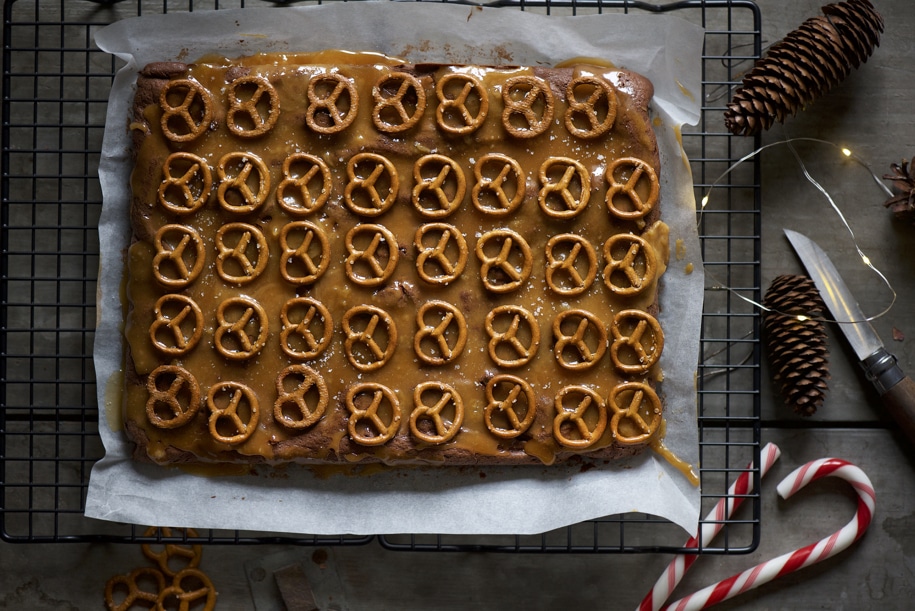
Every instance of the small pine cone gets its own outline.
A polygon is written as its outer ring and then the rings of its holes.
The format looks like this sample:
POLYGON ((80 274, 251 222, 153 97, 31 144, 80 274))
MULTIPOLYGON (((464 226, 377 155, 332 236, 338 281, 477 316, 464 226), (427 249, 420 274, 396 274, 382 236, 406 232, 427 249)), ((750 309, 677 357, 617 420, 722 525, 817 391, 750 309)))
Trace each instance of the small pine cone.
POLYGON ((780 389, 784 402, 802 416, 812 416, 824 401, 829 377, 827 337, 824 324, 812 318, 824 313, 825 306, 811 278, 799 275, 781 275, 774 279, 765 295, 764 304, 767 309, 763 318, 763 327, 773 379, 780 389), (799 319, 799 314, 811 318, 799 319))
POLYGON ((892 211, 898 220, 915 224, 915 163, 911 164, 909 160, 902 159, 901 164, 891 163, 892 174, 883 175, 884 179, 891 180, 898 193, 887 200, 884 205, 892 211))
POLYGON ((879 43, 880 34, 884 31, 884 21, 869 0, 848 0, 822 7, 823 14, 806 20, 801 26, 773 45, 744 77, 742 84, 735 92, 724 114, 726 127, 732 134, 751 136, 768 129, 776 122, 782 123, 789 116, 793 116, 845 79, 852 69, 864 63, 879 43))

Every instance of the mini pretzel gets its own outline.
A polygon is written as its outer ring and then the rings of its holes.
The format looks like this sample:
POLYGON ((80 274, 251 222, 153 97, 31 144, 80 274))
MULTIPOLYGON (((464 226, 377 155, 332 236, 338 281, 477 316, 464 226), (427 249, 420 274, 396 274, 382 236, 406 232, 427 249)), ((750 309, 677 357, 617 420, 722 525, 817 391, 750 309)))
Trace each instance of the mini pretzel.
POLYGON ((128 611, 141 608, 151 608, 158 602, 160 594, 166 587, 165 577, 158 569, 151 567, 141 567, 125 575, 115 575, 107 581, 104 594, 106 607, 109 611, 128 611), (143 584, 152 585, 153 589, 143 589, 143 584), (117 595, 123 593, 123 597, 117 595))
POLYGON ((452 159, 446 156, 438 154, 430 154, 419 158, 414 165, 413 172, 415 185, 412 192, 412 201, 415 208, 425 217, 434 219, 446 217, 456 210, 460 205, 466 193, 466 179, 460 166, 452 159), (433 174, 430 178, 424 175, 430 166, 433 174), (424 206, 423 201, 431 200, 432 206, 424 206), (451 195, 445 191, 452 191, 451 195))
POLYGON ((337 73, 327 73, 314 76, 310 81, 307 90, 308 105, 306 112, 306 123, 312 130, 321 134, 335 134, 347 128, 354 120, 357 114, 359 99, 358 92, 351 79, 337 73))
POLYGON ((461 311, 455 306, 445 301, 433 300, 423 304, 417 312, 416 318, 418 330, 414 336, 414 350, 418 358, 424 363, 437 366, 446 364, 451 362, 459 356, 466 344, 467 338, 467 323, 461 311), (436 321, 432 324, 427 323, 427 316, 433 316, 436 321), (457 328, 452 330, 452 325, 457 328))
POLYGON ((268 319, 265 311, 259 303, 248 297, 240 296, 226 299, 219 304, 216 315, 219 324, 215 332, 214 341, 217 351, 226 358, 232 360, 245 360, 254 356, 265 346, 268 335, 268 319), (227 313, 241 311, 240 315, 233 320, 227 320, 227 313), (247 329, 250 324, 256 330, 252 338, 247 329))
POLYGON ((426 105, 426 95, 422 85, 418 79, 410 74, 403 72, 392 72, 383 76, 374 84, 372 92, 375 103, 372 116, 374 123, 378 130, 387 133, 398 133, 406 131, 418 123, 424 113, 426 105))
POLYGON ((395 237, 385 226, 374 224, 361 224, 353 227, 345 236, 344 243, 348 253, 345 263, 346 276, 357 285, 368 287, 380 286, 393 274, 399 259, 399 248, 395 237), (363 247, 359 245, 366 243, 366 237, 369 242, 363 247))
POLYGON ((207 395, 207 405, 210 411, 208 425, 211 436, 217 441, 232 445, 241 443, 248 439, 256 429, 259 418, 259 403, 253 390, 245 384, 232 381, 225 381, 218 383, 211 387, 207 395), (229 398, 223 407, 223 395, 229 398))
POLYGON ((187 353, 194 349, 202 337, 204 321, 201 309, 191 298, 178 294, 165 294, 158 299, 154 306, 153 311, 155 318, 150 327, 149 333, 153 346, 159 351, 169 357, 176 357, 187 353), (186 333, 183 328, 190 324, 190 332, 186 333))
POLYGON ((217 199, 223 209, 230 213, 241 214, 247 214, 255 211, 261 207, 266 200, 270 187, 270 175, 267 167, 261 158, 252 153, 232 152, 221 157, 217 165, 217 174, 220 181, 217 191, 217 199))
POLYGON ((206 161, 202 158, 191 153, 183 152, 175 152, 168 156, 163 166, 163 180, 158 189, 158 201, 162 207, 173 214, 184 215, 189 215, 200 209, 207 201, 211 193, 213 180, 211 171, 206 161))
POLYGON ((587 139, 599 137, 611 129, 617 114, 618 102, 615 89, 602 78, 591 75, 581 75, 570 81, 566 89, 566 98, 568 106, 565 116, 565 124, 568 131, 574 136, 587 139), (580 126, 583 119, 585 126, 580 126), (582 97, 578 96, 583 93, 582 97))
POLYGON ((630 157, 624 157, 616 160, 609 165, 606 172, 606 177, 610 186, 606 195, 606 201, 609 211, 619 218, 629 220, 641 219, 651 211, 657 202, 660 188, 657 175, 652 167, 642 160, 630 157), (647 181, 648 192, 645 197, 638 190, 639 183, 647 181), (628 200, 630 208, 622 208, 616 203, 618 199, 628 200))
POLYGON ((512 305, 502 305, 494 308, 486 316, 484 326, 490 338, 488 345, 488 352, 494 363, 504 368, 511 368, 520 367, 531 361, 536 354, 540 341, 540 330, 536 319, 532 313, 520 306, 512 305), (510 317, 510 321, 505 330, 496 330, 496 322, 510 317), (516 355, 512 358, 503 357, 504 350, 499 350, 504 346, 516 355), (526 344, 523 335, 530 335, 526 344), (525 329, 526 333, 522 333, 522 325, 525 329))
POLYGON ((330 312, 321 302, 310 297, 299 297, 288 300, 283 304, 280 314, 282 325, 280 336, 280 347, 287 356, 294 359, 308 359, 318 357, 330 344, 333 333, 333 320, 330 312), (304 310, 300 320, 296 321, 292 320, 293 313, 304 310), (320 324, 321 330, 316 333, 311 329, 315 324, 320 324))
POLYGON ((324 378, 313 369, 303 364, 293 364, 282 370, 276 379, 277 398, 274 404, 274 420, 287 428, 295 430, 301 430, 309 427, 316 423, 325 413, 329 400, 328 390, 324 378), (292 381, 292 387, 287 383, 292 381), (316 393, 317 398, 311 397, 316 393))
POLYGON ((623 373, 632 374, 642 374, 648 371, 660 358, 664 343, 664 336, 659 322, 652 316, 639 310, 622 310, 615 315, 610 328, 613 339, 610 346, 611 358, 616 368, 623 373))
POLYGON ((496 229, 487 232, 479 238, 475 250, 476 254, 482 265, 480 275, 486 289, 495 293, 506 293, 520 288, 529 277, 531 273, 533 264, 533 256, 529 245, 520 234, 509 229, 496 229), (487 253, 487 246, 491 243, 498 245, 498 253, 494 256, 487 253))
POLYGON ((644 383, 638 382, 626 382, 612 388, 608 400, 608 404, 613 413, 610 422, 611 431, 615 439, 623 445, 631 445, 647 442, 659 429, 662 419, 662 408, 660 399, 651 387, 644 383))
POLYGON ((176 365, 160 365, 147 376, 146 386, 149 397, 146 404, 147 418, 152 425, 162 429, 173 429, 185 425, 196 415, 200 406, 200 389, 199 384, 191 372, 184 368, 176 365))
POLYGON ((502 122, 507 132, 515 137, 524 138, 530 138, 540 134, 549 128, 554 112, 554 98, 548 83, 539 77, 524 75, 507 78, 502 88, 502 95, 504 107, 502 115, 502 122))
POLYGON ((247 138, 252 138, 260 136, 268 132, 277 122, 280 112, 280 100, 275 88, 265 77, 257 75, 239 77, 228 85, 228 104, 226 120, 227 126, 235 135, 247 138), (266 110, 262 111, 260 107, 266 97, 266 110))
POLYGON ((204 268, 205 258, 205 249, 203 241, 197 231, 190 227, 177 224, 168 224, 161 227, 155 234, 154 241, 156 252, 152 262, 154 275, 159 283, 170 289, 179 289, 187 287, 198 277, 204 268))
POLYGON ((293 216, 301 216, 315 212, 323 206, 331 194, 332 190, 332 178, 331 173, 327 165, 320 157, 305 153, 293 153, 284 160, 282 172, 283 177, 277 187, 276 194, 276 199, 281 208, 293 216), (320 189, 313 189, 311 184, 320 180, 320 189))
POLYGON ((461 73, 450 73, 440 78, 436 85, 436 94, 439 100, 439 104, 436 110, 436 116, 438 124, 441 130, 454 135, 463 135, 471 133, 480 127, 485 120, 489 107, 489 100, 487 91, 479 79, 469 74, 461 73))
POLYGON ((414 239, 414 244, 418 252, 416 260, 417 271, 420 278, 430 284, 443 286, 449 284, 460 276, 465 268, 468 256, 468 248, 462 233, 453 225, 442 223, 429 223, 421 226, 417 229, 414 239), (426 238, 429 234, 433 237, 434 245, 430 245, 426 238), (439 237, 436 242, 434 237, 437 233, 439 237))
POLYGON ((463 422, 464 414, 464 408, 463 401, 459 393, 450 385, 439 382, 426 382, 417 386, 414 391, 414 408, 410 417, 410 429, 414 437, 429 444, 441 444, 451 440, 457 435, 463 422), (434 393, 439 394, 438 400, 431 406, 426 404, 424 400, 425 393, 434 393), (450 405, 453 411, 453 415, 449 421, 442 414, 443 410, 450 405), (428 431, 428 423, 431 423, 434 432, 428 431), (427 423, 425 427, 420 428, 421 423, 427 423))
POLYGON ((554 347, 554 355, 558 364, 566 370, 584 370, 592 367, 599 362, 607 350, 608 334, 601 320, 589 311, 581 309, 564 310, 555 317, 552 325, 555 342, 554 347), (574 331, 570 334, 566 332, 569 326, 574 327, 574 331), (571 321, 571 326, 565 323, 571 321))
POLYGON ((161 127, 164 135, 173 142, 188 142, 197 138, 210 128, 213 118, 213 110, 214 104, 211 94, 201 85, 195 81, 186 79, 169 80, 160 93, 159 102, 162 110, 161 127), (177 104, 171 103, 175 98, 179 100, 177 104))
MULTIPOLYGON (((155 563, 163 574, 173 578, 184 568, 196 568, 200 563, 202 556, 202 546, 198 544, 192 544, 184 545, 176 543, 164 543, 160 550, 154 550, 151 544, 145 543, 141 545, 141 550, 144 556, 155 563), (175 568, 173 564, 178 564, 180 568, 175 568)), ((144 537, 160 536, 166 538, 179 537, 173 531, 183 531, 187 537, 198 538, 198 534, 193 528, 181 529, 173 529, 169 527, 150 527, 144 532, 144 537)))
POLYGON ((474 174, 476 181, 471 192, 471 200, 476 208, 485 214, 497 217, 506 216, 515 210, 523 201, 525 190, 525 174, 520 164, 512 158, 500 153, 491 153, 481 156, 474 166, 474 174))
POLYGON ((535 396, 530 385, 522 379, 512 375, 502 374, 492 377, 486 385, 485 392, 487 403, 484 409, 484 421, 489 431, 498 437, 508 439, 517 437, 524 433, 532 424, 536 416, 537 408, 535 396), (504 421, 506 426, 500 426, 496 423, 500 420, 504 421), (507 392, 502 392, 507 386, 507 392))
POLYGON ((351 365, 358 370, 364 372, 374 371, 384 366, 394 353, 397 341, 397 329, 393 319, 387 312, 375 306, 368 305, 354 306, 343 315, 342 326, 345 335, 344 350, 347 358, 351 365), (379 323, 383 325, 387 340, 380 342, 375 336, 379 323), (360 353, 355 350, 357 345, 366 347, 368 353, 360 353))
POLYGON ((391 161, 382 155, 371 153, 358 153, 350 158, 347 164, 346 172, 349 179, 344 191, 344 201, 353 212, 361 216, 374 217, 381 215, 393 205, 397 198, 399 187, 399 178, 396 168, 391 161), (365 204, 357 201, 357 195, 360 200, 365 200, 365 204))
POLYGON ((217 593, 209 577, 201 571, 195 568, 189 568, 180 572, 174 577, 172 585, 164 589, 160 594, 156 609, 178 609, 178 611, 189 611, 193 609, 197 611, 213 611, 216 603, 217 593))
POLYGON ((269 251, 266 239, 262 232, 256 226, 239 222, 234 222, 220 226, 216 233, 215 240, 217 253, 216 266, 218 275, 227 283, 242 285, 249 283, 259 276, 265 270, 269 256, 269 251), (235 245, 229 245, 233 240, 235 245), (253 253, 248 252, 253 249, 253 253))
POLYGON ((360 383, 352 386, 348 389, 345 400, 346 406, 350 413, 347 426, 350 437, 357 443, 368 446, 382 445, 394 437, 398 431, 401 419, 401 409, 397 397, 391 389, 381 384, 375 383, 360 383), (386 422, 379 410, 389 412, 389 421, 386 422), (367 407, 361 407, 365 402, 362 397, 369 397, 367 407), (382 409, 386 404, 387 410, 382 409))
POLYGON ((554 402, 556 413, 553 423, 553 435, 557 442, 563 446, 575 449, 584 449, 596 443, 601 437, 606 429, 608 418, 606 406, 603 400, 598 393, 591 389, 583 386, 572 385, 564 387, 557 395, 554 402), (596 423, 591 417, 591 423, 586 419, 587 413, 597 411, 596 423), (567 409, 566 404, 569 399, 576 402, 572 409, 567 409))
POLYGON ((280 232, 279 240, 282 252, 280 260, 280 271, 282 276, 286 281, 296 285, 306 285, 314 283, 322 276, 329 266, 330 260, 330 244, 323 231, 316 225, 308 221, 294 221, 283 226, 280 232), (301 242, 297 239, 301 233, 301 242))
POLYGON ((652 285, 657 272, 656 256, 652 247, 646 240, 633 234, 617 234, 608 239, 604 245, 603 250, 604 257, 607 262, 603 272, 604 282, 609 289, 620 296, 632 296, 640 293, 652 285))
POLYGON ((590 192, 590 176, 584 165, 574 159, 563 157, 549 157, 541 166, 539 170, 539 176, 542 187, 538 194, 538 201, 543 212, 552 218, 561 219, 570 219, 581 213, 585 208, 589 200, 590 192), (554 182, 552 171, 555 167, 562 170, 560 179, 554 182))
POLYGON ((578 235, 566 233, 555 235, 548 241, 545 248, 546 266, 546 278, 547 286, 555 293, 566 296, 578 295, 586 291, 592 284, 596 277, 597 269, 597 256, 593 247, 589 241, 578 235), (584 261, 586 267, 583 272, 579 270, 579 261, 584 261))

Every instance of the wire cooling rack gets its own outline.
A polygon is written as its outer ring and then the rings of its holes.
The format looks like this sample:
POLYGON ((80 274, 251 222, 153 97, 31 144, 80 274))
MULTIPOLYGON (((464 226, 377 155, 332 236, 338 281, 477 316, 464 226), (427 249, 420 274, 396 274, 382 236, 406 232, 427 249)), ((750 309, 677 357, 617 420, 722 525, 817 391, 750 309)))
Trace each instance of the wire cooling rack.
MULTIPOLYGON (((144 527, 89 520, 83 514, 90 469, 103 454, 92 357, 98 260, 97 223, 103 201, 97 175, 109 88, 120 63, 94 46, 94 31, 116 20, 140 14, 277 5, 284 2, 164 0, 4 0, 0 257, 0 536, 8 542, 161 542, 162 535, 146 536, 144 527)), ((658 5, 626 0, 504 0, 486 5, 556 15, 613 12, 670 12, 706 27, 702 74, 702 109, 699 126, 683 129, 682 142, 692 166, 697 202, 714 186, 712 202, 698 218, 707 283, 697 381, 703 516, 728 493, 728 485, 748 469, 758 485, 759 470, 747 467, 759 457, 760 346, 758 313, 744 298, 760 301, 760 182, 758 161, 750 160, 723 176, 734 163, 758 147, 758 140, 733 137, 723 127, 722 113, 733 87, 761 53, 760 13, 753 2, 737 0, 692 0, 658 5)), ((378 539, 391 550, 538 552, 637 552, 642 551, 735 553, 752 551, 759 541, 760 499, 752 493, 738 516, 726 519, 715 545, 698 550, 678 547, 683 531, 669 522, 641 514, 627 514, 588 521, 534 536, 385 535, 378 539)), ((363 544, 373 537, 281 536, 265 533, 214 530, 175 537, 205 543, 289 543, 305 545, 363 544)))

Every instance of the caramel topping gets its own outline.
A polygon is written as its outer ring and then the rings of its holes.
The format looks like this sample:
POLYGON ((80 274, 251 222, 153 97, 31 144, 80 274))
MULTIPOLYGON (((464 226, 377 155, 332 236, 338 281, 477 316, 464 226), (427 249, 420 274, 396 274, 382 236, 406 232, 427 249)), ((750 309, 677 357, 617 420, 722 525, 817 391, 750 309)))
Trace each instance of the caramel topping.
POLYGON ((149 330, 149 335, 154 347, 166 356, 173 357, 180 356, 194 349, 202 337, 204 322, 203 314, 199 306, 189 297, 178 294, 166 294, 158 299, 153 309, 155 319, 149 330))
POLYGON ((561 367, 571 370, 582 370, 589 369, 600 361, 607 349, 608 335, 603 323, 593 313, 580 309, 563 311, 553 320, 554 348, 554 354, 557 362, 561 367))
POLYGON ((265 310, 259 303, 248 297, 235 297, 224 300, 219 304, 216 314, 218 325, 214 337, 214 343, 217 350, 224 357, 231 360, 246 360, 254 356, 265 346, 268 335, 268 320, 265 310))
POLYGON ((533 314, 521 306, 507 305, 501 305, 491 310, 487 315, 484 323, 486 331, 490 338, 488 345, 488 352, 493 362, 501 367, 510 368, 520 367, 530 362, 538 350, 540 339, 540 330, 536 319, 533 314), (508 325, 504 324, 507 319, 508 325))
POLYGON ((506 374, 502 374, 491 377, 485 388, 486 406, 484 410, 484 421, 489 431, 498 438, 509 439, 517 437, 525 432, 532 425, 537 412, 535 395, 530 385, 525 381, 517 376, 506 374))
POLYGON ((282 253, 280 260, 280 271, 284 280, 295 285, 306 285, 314 283, 324 274, 330 263, 330 245, 323 231, 316 225, 307 221, 294 221, 283 226, 280 232, 279 240, 282 253))
POLYGON ((378 286, 382 284, 394 273, 399 257, 399 252, 396 239, 392 233, 384 226, 375 224, 361 224, 353 227, 347 234, 344 242, 348 255, 345 261, 346 276, 357 285, 366 286, 378 286))
POLYGON ((344 192, 344 200, 349 208, 356 214, 361 216, 374 217, 381 215, 391 207, 396 200, 399 187, 399 177, 395 166, 384 156, 372 153, 359 153, 350 158, 347 164, 347 175, 349 179, 344 192))
POLYGON ((530 247, 523 237, 509 229, 497 229, 485 233, 477 242, 475 252, 482 265, 480 275, 486 289, 495 293, 506 293, 519 289, 530 276, 533 264, 533 257, 530 247), (494 253, 490 244, 495 245, 496 249, 494 253))
POLYGON ((664 338, 659 322, 651 315, 639 310, 622 310, 615 315, 611 325, 613 340, 610 346, 611 357, 616 368, 621 371, 630 374, 642 374, 647 372, 660 358, 663 348, 664 338))
POLYGON ((430 444, 441 444, 451 440, 459 433, 464 417, 464 406, 462 397, 451 385, 440 382, 426 382, 417 386, 414 391, 414 408, 411 414, 409 424, 412 435, 418 439, 430 444), (430 395, 434 402, 430 406, 426 401, 430 395))
POLYGON ((481 156, 474 166, 475 183, 471 195, 472 202, 476 208, 485 214, 497 217, 505 216, 516 210, 523 200, 525 189, 525 175, 521 166, 515 159, 500 153, 492 153, 481 156))
MULTIPOLYGON (((156 564, 161 572, 169 577, 173 577, 184 568, 194 568, 199 565, 202 555, 202 546, 198 544, 185 545, 169 543, 155 548, 150 544, 141 544, 141 550, 143 555, 156 564), (182 567, 176 570, 175 565, 182 567)), ((175 529, 168 527, 153 527, 146 528, 143 537, 150 537, 157 536, 160 532, 163 537, 170 538, 181 532, 190 537, 197 537, 198 533, 193 529, 175 529)))
POLYGON ((391 440, 398 431, 401 419, 401 407, 396 395, 389 387, 376 383, 360 383, 352 386, 347 391, 345 403, 350 414, 347 425, 347 429, 351 438, 357 443, 367 446, 381 445, 391 440))
POLYGON ((274 405, 274 420, 285 427, 296 430, 301 430, 312 426, 324 415, 329 401, 329 394, 324 378, 312 368, 302 364, 295 364, 287 367, 279 374, 276 380, 277 399, 274 405))
POLYGON ((294 153, 285 158, 283 165, 282 178, 276 189, 276 199, 281 208, 293 216, 301 216, 315 212, 321 208, 330 196, 332 191, 332 179, 330 171, 326 163, 319 157, 305 153, 294 153), (314 189, 311 185, 320 179, 320 189, 314 189))
POLYGON ((554 112, 554 98, 549 86, 544 80, 538 77, 523 75, 507 79, 502 89, 503 106, 502 121, 506 131, 513 136, 520 138, 529 138, 539 135, 549 128, 554 112))
POLYGON ((542 187, 538 195, 538 201, 543 212, 551 217, 559 219, 569 219, 579 214, 587 204, 590 196, 590 176, 583 164, 576 160, 565 157, 551 157, 542 164, 539 171, 539 177, 542 187))
POLYGON ((550 238, 545 248, 546 264, 546 276, 547 286, 554 292, 560 295, 571 296, 582 294, 590 288, 596 278, 597 268, 597 257, 593 246, 586 240, 580 236, 573 234, 559 234, 550 238))
POLYGON ((432 219, 443 218, 448 216, 456 210, 463 200, 466 192, 466 179, 460 166, 452 159, 446 156, 437 154, 430 154, 419 158, 414 165, 413 172, 415 184, 412 193, 412 201, 416 209, 425 217, 432 219), (431 206, 425 204, 431 201, 431 206))
POLYGON ((149 423, 159 428, 172 429, 185 425, 195 416, 200 406, 200 389, 196 378, 186 369, 173 365, 162 365, 153 370, 147 378, 146 385, 148 397, 146 404, 146 412, 149 423))
POLYGON ((247 138, 254 138, 266 134, 277 122, 280 112, 279 97, 274 87, 264 77, 254 75, 241 77, 231 82, 228 87, 228 105, 226 121, 227 125, 232 132, 239 136, 247 138))
POLYGON ((565 116, 565 124, 568 131, 576 137, 589 139, 596 138, 605 134, 612 128, 617 113, 618 103, 616 93, 612 86, 603 79, 592 75, 580 75, 569 82, 566 91, 566 98, 569 106, 565 116))
POLYGON ((641 237, 631 234, 618 234, 608 239, 605 243, 603 249, 604 258, 607 262, 603 272, 605 285, 616 294, 624 296, 637 295, 651 286, 657 274, 657 263, 653 248, 641 237))
POLYGON ((659 181, 657 175, 652 167, 642 160, 634 158, 620 158, 611 163, 607 168, 606 177, 610 186, 606 195, 606 202, 610 212, 622 219, 630 220, 643 218, 652 210, 657 202, 659 194, 659 181), (641 183, 647 183, 647 193, 639 188, 641 183))
POLYGON ((315 358, 321 354, 330 344, 333 334, 333 318, 326 306, 319 301, 310 297, 297 297, 289 300, 283 304, 280 314, 282 325, 280 336, 280 347, 289 357, 298 360, 315 358), (317 325, 318 331, 313 330, 317 325))
POLYGON ((163 286, 173 289, 181 289, 193 283, 203 270, 205 259, 205 250, 203 242, 198 233, 192 228, 175 224, 163 225, 156 233, 154 240, 156 252, 152 262, 153 272, 157 281, 163 286))
POLYGON ((236 214, 247 214, 255 211, 263 205, 270 191, 270 177, 268 169, 260 157, 252 153, 232 152, 221 157, 217 165, 217 174, 220 182, 217 191, 217 199, 222 208, 228 212, 236 214))
POLYGON ((365 372, 377 370, 385 365, 394 353, 397 341, 397 329, 393 319, 387 312, 375 306, 364 305, 353 307, 343 315, 342 325, 345 336, 344 350, 349 363, 358 370, 365 372))
POLYGON ((646 443, 659 429, 662 419, 662 409, 660 400, 652 388, 643 382, 626 382, 612 388, 608 401, 609 406, 613 414, 611 418, 610 425, 613 436, 619 443, 628 445, 646 443))
POLYGON ((602 436, 607 425, 608 418, 605 403, 598 393, 588 387, 576 385, 564 387, 557 395, 554 402, 556 413, 553 423, 553 434, 556 440, 563 446, 577 449, 587 448, 595 443, 602 436))
POLYGON ((260 275, 266 267, 269 256, 269 251, 266 239, 261 231, 253 225, 238 222, 222 225, 216 232, 216 247, 217 253, 216 266, 218 275, 227 283, 242 285, 249 283, 260 275))
POLYGON ((189 215, 200 209, 207 201, 211 193, 213 180, 211 171, 206 161, 202 158, 191 153, 177 152, 168 156, 163 167, 163 181, 158 190, 158 201, 162 207, 173 214, 182 215, 189 215))
POLYGON ((398 133, 406 131, 417 124, 425 111, 426 103, 426 95, 422 84, 413 76, 404 72, 393 72, 379 78, 373 86, 372 92, 375 103, 372 116, 375 126, 379 131, 389 133, 398 133))
POLYGON ((438 285, 446 285, 457 279, 463 273, 468 257, 468 249, 466 241, 461 233, 455 226, 444 223, 430 223, 422 225, 418 228, 414 237, 414 244, 418 252, 416 263, 417 272, 420 278, 429 284, 438 285), (431 240, 426 238, 431 235, 431 240))
POLYGON ((430 365, 442 365, 452 362, 460 355, 467 342, 467 324, 463 315, 457 307, 444 301, 435 300, 424 303, 417 312, 416 319, 418 329, 414 337, 414 350, 418 358, 423 362, 430 365), (434 320, 432 324, 428 322, 430 317, 434 320))
POLYGON ((358 112, 358 106, 359 98, 357 90, 351 79, 346 77, 341 74, 332 72, 318 75, 313 77, 308 84, 307 94, 308 104, 306 112, 306 123, 311 130, 323 134, 334 134, 342 131, 352 124, 358 112))
POLYGON ((210 92, 194 80, 186 79, 170 80, 161 91, 159 101, 162 112, 161 121, 161 129, 166 138, 172 141, 181 143, 195 140, 210 128, 214 112, 214 103, 210 92))
POLYGON ((441 77, 436 84, 436 94, 439 100, 439 104, 436 110, 436 117, 439 128, 448 133, 456 135, 464 135, 474 132, 482 125, 486 118, 489 106, 489 99, 487 91, 479 79, 469 74, 461 73, 450 73, 441 77))

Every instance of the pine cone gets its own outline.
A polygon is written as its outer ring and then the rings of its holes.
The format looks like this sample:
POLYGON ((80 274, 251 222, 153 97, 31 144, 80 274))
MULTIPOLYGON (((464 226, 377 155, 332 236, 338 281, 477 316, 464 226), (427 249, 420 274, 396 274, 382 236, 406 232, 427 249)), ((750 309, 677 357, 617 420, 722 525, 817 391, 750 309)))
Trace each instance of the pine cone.
POLYGON ((799 320, 798 315, 814 317, 824 313, 825 306, 812 280, 806 276, 796 275, 781 275, 774 279, 765 295, 764 304, 768 309, 763 316, 763 327, 773 379, 780 389, 784 402, 802 416, 812 416, 824 401, 829 377, 827 337, 824 323, 810 318, 799 320))
POLYGON ((884 205, 892 210, 897 219, 915 224, 915 164, 910 165, 908 160, 903 159, 901 164, 891 164, 892 174, 886 174, 882 178, 893 181, 893 185, 900 193, 888 199, 884 205))
POLYGON ((726 128, 734 134, 751 136, 768 129, 776 122, 782 123, 788 116, 792 116, 846 78, 852 69, 865 62, 879 43, 879 38, 884 29, 883 19, 869 0, 848 0, 822 7, 823 14, 806 20, 801 26, 771 46, 766 56, 757 61, 735 93, 724 114, 726 128))

